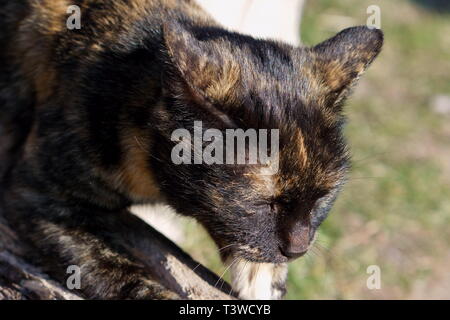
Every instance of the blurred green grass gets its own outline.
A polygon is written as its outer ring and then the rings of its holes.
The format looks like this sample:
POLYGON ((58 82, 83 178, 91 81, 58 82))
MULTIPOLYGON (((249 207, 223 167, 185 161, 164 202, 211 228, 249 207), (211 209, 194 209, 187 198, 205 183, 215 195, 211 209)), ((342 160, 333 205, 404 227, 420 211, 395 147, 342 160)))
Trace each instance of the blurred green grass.
MULTIPOLYGON (((430 105, 433 97, 440 94, 450 95, 450 14, 437 11, 429 11, 415 2, 406 0, 361 0, 349 1, 311 0, 306 4, 302 29, 302 40, 307 45, 314 45, 348 26, 365 24, 368 16, 366 10, 369 5, 378 5, 381 9, 382 29, 385 33, 385 46, 381 55, 363 78, 347 106, 348 122, 345 132, 353 154, 353 167, 349 182, 320 231, 317 245, 307 256, 290 265, 287 299, 377 299, 450 298, 450 234, 448 230, 450 223, 450 116, 434 113, 430 105), (367 275, 366 270, 369 265, 378 265, 381 269, 382 289, 369 291, 366 286, 367 275)), ((193 222, 188 222, 187 227, 188 238, 182 247, 219 274, 224 270, 214 246, 203 231, 193 222)))

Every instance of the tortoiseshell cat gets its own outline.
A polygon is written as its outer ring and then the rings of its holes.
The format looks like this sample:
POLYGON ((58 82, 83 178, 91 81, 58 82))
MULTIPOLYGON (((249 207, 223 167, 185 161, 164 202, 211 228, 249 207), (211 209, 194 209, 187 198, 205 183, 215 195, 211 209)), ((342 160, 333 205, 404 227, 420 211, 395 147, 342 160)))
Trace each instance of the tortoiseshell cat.
POLYGON ((349 28, 317 46, 296 48, 279 42, 261 40, 225 30, 191 0, 7 0, 0 3, 0 146, 3 208, 11 225, 34 246, 49 273, 62 280, 68 264, 82 266, 82 293, 89 298, 167 299, 177 296, 159 284, 127 255, 123 245, 147 236, 131 226, 143 223, 131 219, 128 209, 132 204, 166 202, 184 216, 194 217, 205 227, 218 246, 224 261, 233 261, 233 286, 242 298, 279 298, 283 295, 288 261, 304 254, 313 241, 316 230, 324 219, 344 182, 349 165, 349 156, 341 131, 343 121, 342 106, 352 86, 381 50, 383 39, 382 32, 364 27, 349 28), (275 175, 261 176, 267 165, 176 165, 171 161, 172 131, 181 128, 193 129, 194 121, 202 121, 204 128, 217 128, 223 131, 233 125, 243 129, 280 129, 279 170, 275 175), (81 29, 70 30, 66 27, 67 9, 71 4, 81 7, 81 29))

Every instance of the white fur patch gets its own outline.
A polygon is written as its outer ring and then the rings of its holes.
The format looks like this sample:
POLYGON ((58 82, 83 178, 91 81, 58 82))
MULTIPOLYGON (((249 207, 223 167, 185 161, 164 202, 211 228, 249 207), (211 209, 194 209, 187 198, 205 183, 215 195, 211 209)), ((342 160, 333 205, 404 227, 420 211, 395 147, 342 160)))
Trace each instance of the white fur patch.
POLYGON ((285 291, 283 290, 287 275, 287 264, 256 263, 246 260, 238 258, 231 267, 231 274, 233 290, 239 293, 239 298, 247 300, 274 300, 281 299, 285 291))

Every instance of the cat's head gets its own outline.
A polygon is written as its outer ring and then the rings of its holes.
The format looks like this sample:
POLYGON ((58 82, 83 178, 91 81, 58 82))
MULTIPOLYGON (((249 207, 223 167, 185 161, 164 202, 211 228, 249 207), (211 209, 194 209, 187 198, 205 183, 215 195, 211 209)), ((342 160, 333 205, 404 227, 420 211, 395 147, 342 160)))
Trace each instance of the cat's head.
POLYGON ((204 225, 218 245, 224 258, 235 257, 260 263, 282 263, 302 255, 308 250, 318 227, 326 217, 340 189, 345 181, 349 163, 347 148, 341 132, 343 123, 342 106, 356 80, 380 52, 383 40, 382 32, 364 27, 349 28, 330 39, 312 48, 297 48, 277 42, 259 40, 213 27, 188 27, 175 22, 164 26, 165 49, 167 54, 165 80, 165 100, 158 108, 156 115, 154 150, 158 153, 154 158, 157 177, 168 200, 180 213, 194 217, 204 225), (264 129, 268 130, 267 139, 269 160, 251 164, 249 151, 256 152, 248 144, 244 149, 246 164, 226 163, 227 152, 237 150, 227 145, 227 129, 255 129, 260 141, 265 139, 264 129), (211 136, 215 137, 217 143, 223 144, 223 157, 212 151, 211 136), (222 158, 225 164, 206 164, 204 154, 222 158), (194 133, 204 134, 208 129, 216 129, 203 138, 203 146, 194 133), (188 132, 190 136, 181 144, 177 139, 188 132), (183 157, 189 164, 179 164, 183 157), (165 162, 162 167, 157 161, 165 162))

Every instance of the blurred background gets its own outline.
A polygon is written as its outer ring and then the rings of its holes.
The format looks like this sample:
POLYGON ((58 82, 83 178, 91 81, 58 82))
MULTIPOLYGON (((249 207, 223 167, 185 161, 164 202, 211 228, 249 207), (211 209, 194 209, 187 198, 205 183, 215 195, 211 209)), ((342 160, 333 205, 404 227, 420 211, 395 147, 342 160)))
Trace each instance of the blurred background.
MULTIPOLYGON (((298 1, 284 0, 280 1, 271 0, 276 6, 289 6, 287 19, 293 20, 281 37, 293 44, 301 38, 304 45, 315 45, 347 27, 366 24, 368 17, 367 8, 372 5, 380 6, 381 28, 385 33, 385 46, 383 52, 364 76, 347 106, 348 124, 345 132, 353 153, 353 167, 349 182, 320 231, 316 246, 307 256, 290 265, 287 299, 450 299, 450 0, 348 0, 342 1, 320 0, 298 1), (381 289, 371 290, 365 285, 368 278, 367 267, 377 265, 381 272, 381 289), (301 28, 292 28, 299 20, 303 9, 301 28)), ((220 275, 226 269, 220 261, 217 250, 204 231, 193 221, 184 221, 180 230, 168 231, 173 239, 195 258, 220 275)), ((278 29, 277 19, 271 19, 267 10, 263 10, 266 15, 260 24, 263 32, 278 29)), ((233 23, 246 23, 245 15, 238 11, 240 18, 233 23)), ((253 22, 248 33, 257 32, 253 22)), ((166 225, 173 225, 170 217, 166 225)), ((270 11, 275 15, 280 9, 270 11)))

